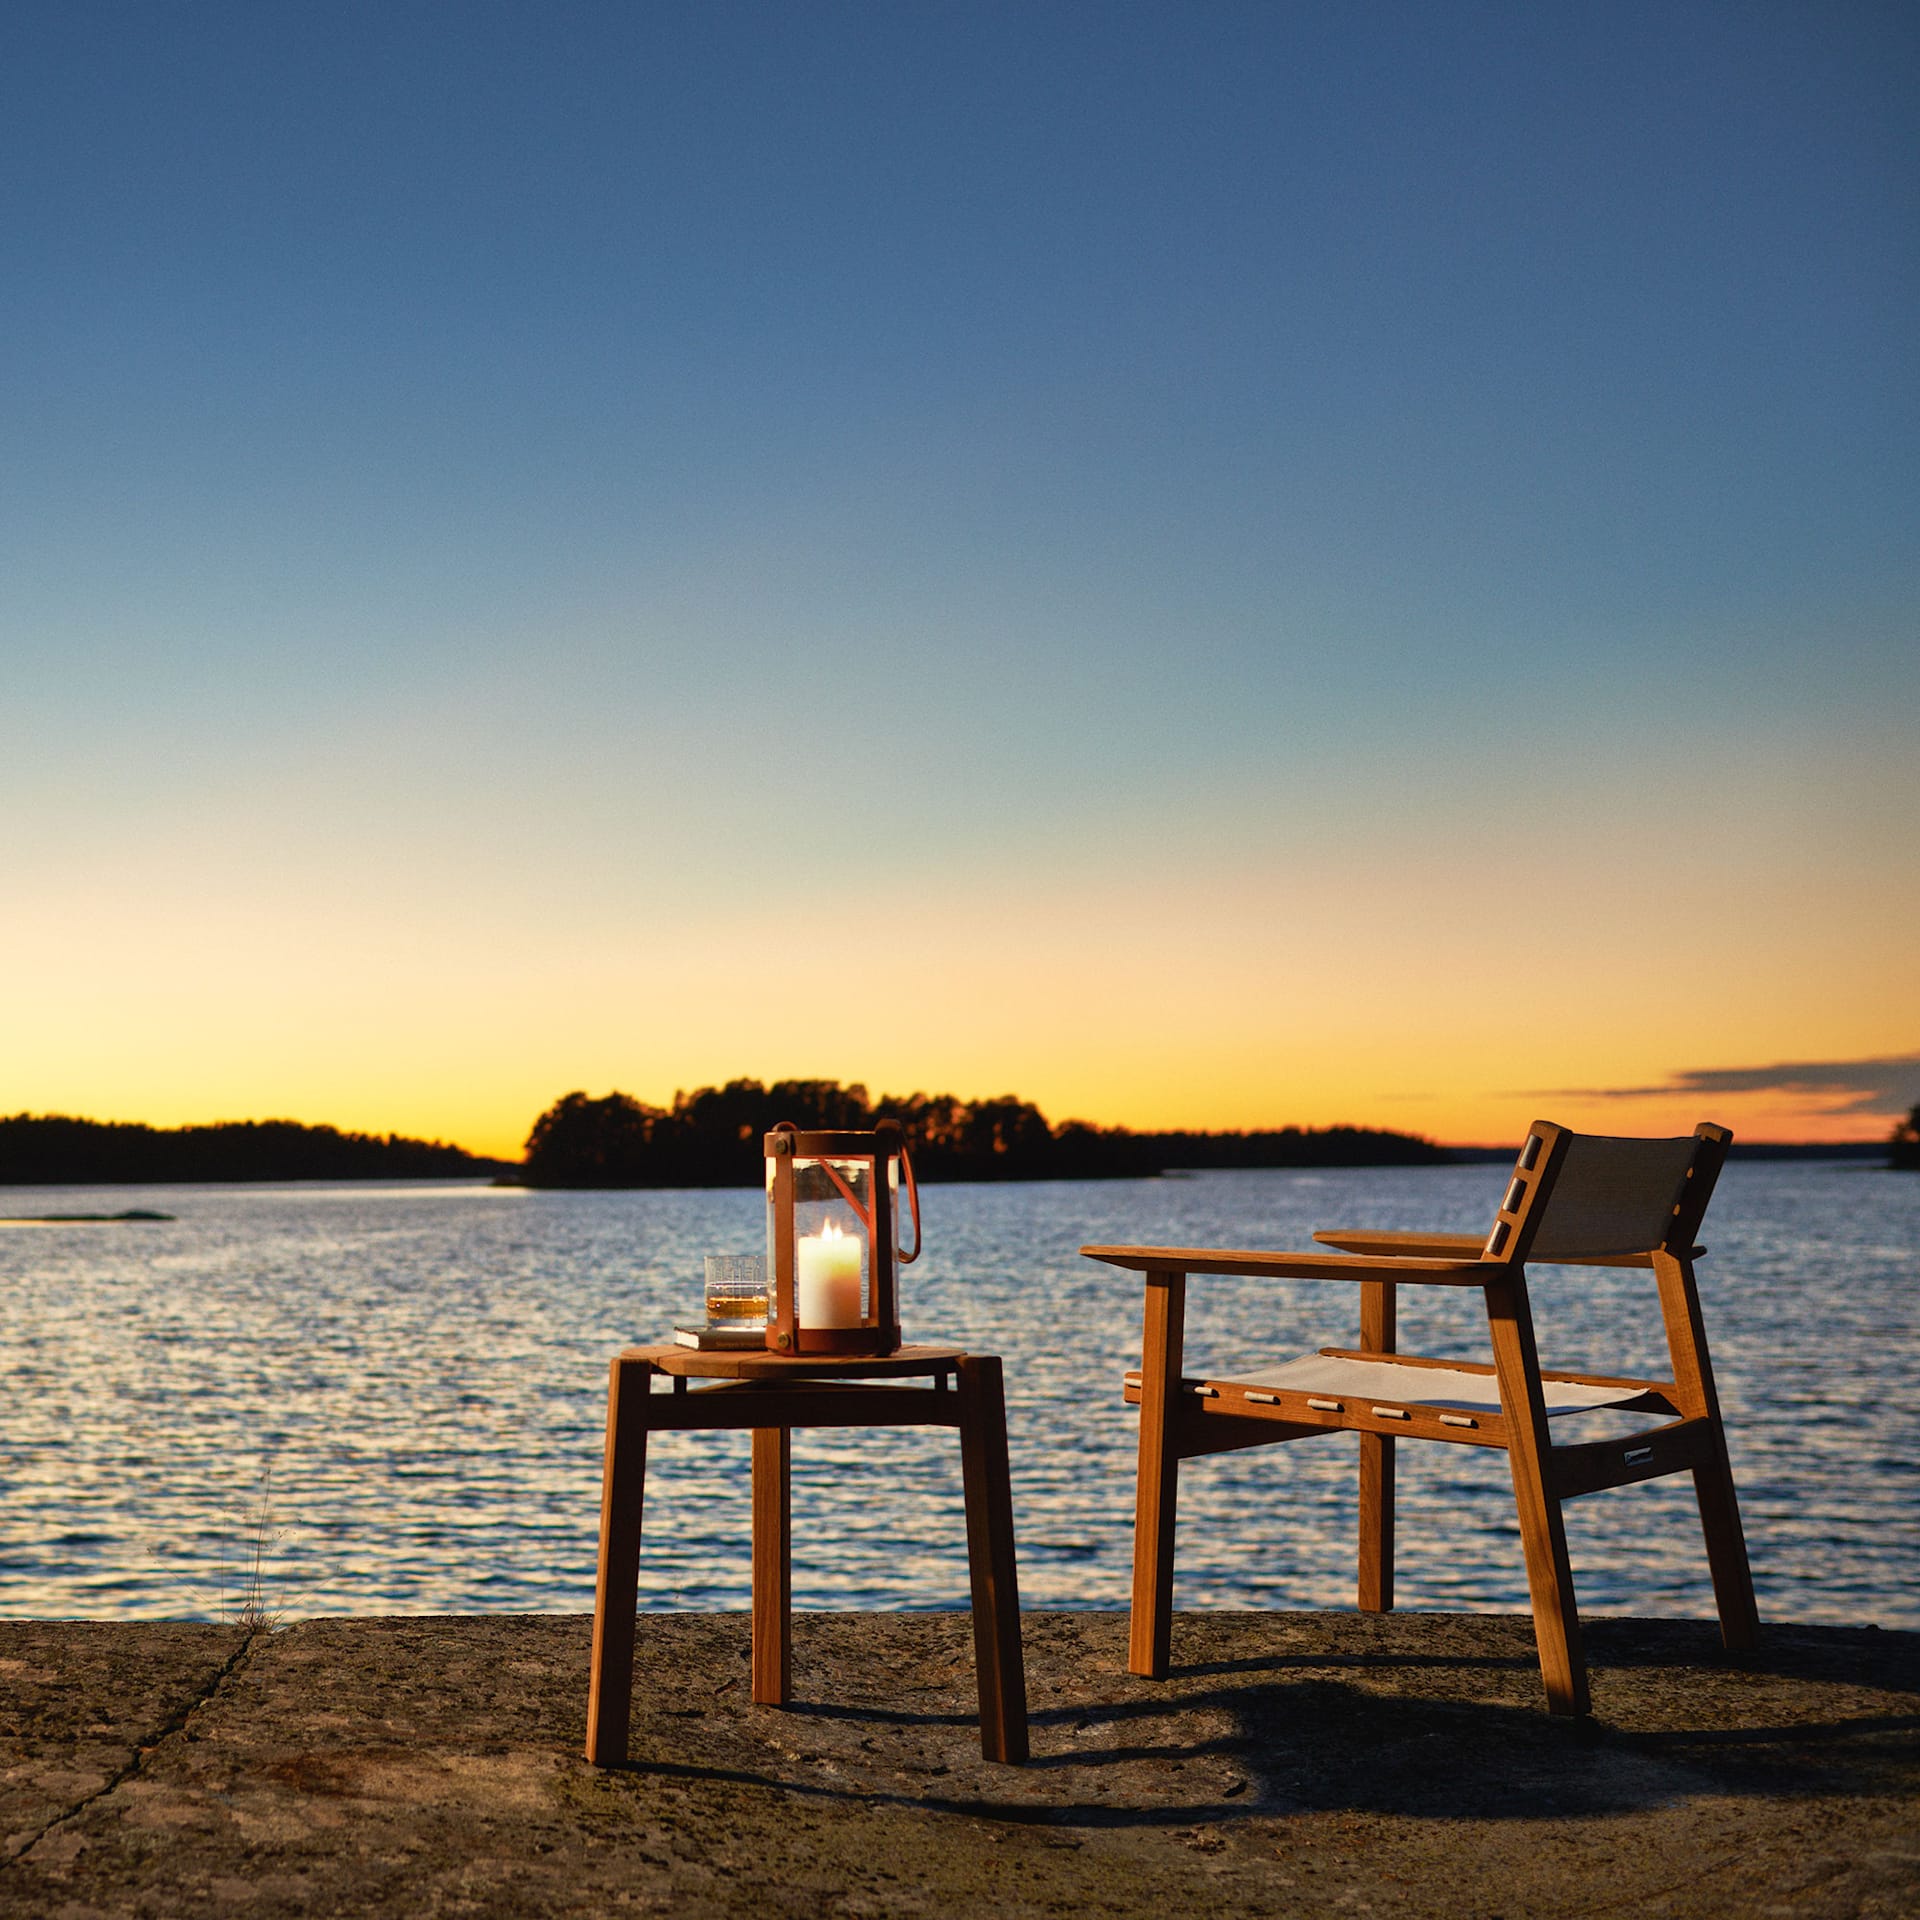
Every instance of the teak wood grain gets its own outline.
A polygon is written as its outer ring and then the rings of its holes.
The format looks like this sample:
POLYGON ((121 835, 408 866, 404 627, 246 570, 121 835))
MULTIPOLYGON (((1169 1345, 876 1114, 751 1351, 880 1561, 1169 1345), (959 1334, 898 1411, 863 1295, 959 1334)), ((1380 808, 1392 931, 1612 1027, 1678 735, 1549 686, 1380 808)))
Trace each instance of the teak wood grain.
POLYGON ((756 1703, 784 1707, 790 1702, 791 1686, 791 1427, 752 1429, 751 1478, 752 1504, 752 1560, 751 1695, 756 1703))
POLYGON ((1336 1254, 1276 1253, 1251 1250, 1085 1245, 1081 1254, 1117 1266, 1145 1272, 1166 1271, 1248 1277, 1331 1279, 1366 1281, 1382 1278, 1459 1286, 1479 1286, 1486 1280, 1486 1267, 1479 1259, 1394 1257, 1388 1263, 1379 1258, 1336 1254))
POLYGON ((1173 1408, 1179 1397, 1184 1342, 1185 1274, 1173 1270, 1153 1269, 1146 1276, 1140 1397, 1142 1410, 1136 1481, 1136 1520, 1128 1667, 1135 1673, 1164 1679, 1169 1666, 1177 1491, 1178 1452, 1173 1427, 1173 1408))

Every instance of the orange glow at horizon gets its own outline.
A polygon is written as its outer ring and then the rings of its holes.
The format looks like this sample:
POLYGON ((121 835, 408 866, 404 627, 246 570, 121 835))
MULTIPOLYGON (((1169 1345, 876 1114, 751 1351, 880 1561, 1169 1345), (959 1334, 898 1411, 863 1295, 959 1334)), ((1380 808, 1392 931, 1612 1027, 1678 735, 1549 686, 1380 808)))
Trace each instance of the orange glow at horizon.
POLYGON ((482 1153, 517 1158, 534 1118, 566 1091, 622 1089, 652 1104, 727 1078, 831 1078, 885 1092, 1030 1099, 1054 1122, 1209 1130, 1347 1124, 1415 1132, 1449 1144, 1505 1145, 1538 1116, 1599 1132, 1681 1132, 1712 1118, 1749 1140, 1884 1140, 1893 1114, 1851 1111, 1845 1090, 1667 1091, 1680 1073, 1911 1055, 1916 1037, 1902 1021, 1911 954, 1884 894, 1781 922, 1770 902, 1723 883, 1713 910, 1651 943, 1628 906, 1630 877, 1598 860, 1533 902, 1525 943, 1454 909, 1473 884, 1467 863, 1421 870, 1380 848, 1363 892, 1303 858, 1263 875, 1160 863, 1147 900, 1134 873, 950 875, 938 898, 903 888, 880 903, 892 942, 886 971, 874 968, 863 928, 794 899, 663 915, 642 908, 583 922, 499 921, 489 903, 425 899, 410 876, 335 892, 288 882, 237 897, 137 895, 118 874, 97 875, 18 912, 9 1004, 35 1012, 7 1037, 0 1107, 172 1125, 269 1116, 448 1140, 482 1153))

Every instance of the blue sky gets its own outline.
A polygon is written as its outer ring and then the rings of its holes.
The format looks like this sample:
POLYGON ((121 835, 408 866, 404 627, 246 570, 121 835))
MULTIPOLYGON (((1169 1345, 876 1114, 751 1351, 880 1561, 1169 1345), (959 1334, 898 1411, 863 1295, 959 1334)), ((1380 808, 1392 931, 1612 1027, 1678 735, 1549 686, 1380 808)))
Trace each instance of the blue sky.
MULTIPOLYGON (((0 773, 30 925, 13 987, 42 1007, 11 1105, 210 1119, 208 1104, 442 1129, 514 1127, 534 1089, 797 1071, 1023 1091, 1109 1119, 1325 1120, 1339 1089, 1287 1020, 1357 1036, 1356 969, 1376 1003, 1519 871, 1543 875, 1534 951, 1579 974, 1584 902, 1630 912, 1635 868, 1701 900, 1715 956, 1756 983, 1722 1031, 1634 1034, 1659 985, 1649 956, 1613 1006, 1580 991, 1578 1058, 1509 1062, 1487 1085, 1580 1085, 1913 1051, 1915 717, 1920 18, 1909 7, 219 6, 14 6, 0 23, 1 357, 0 623, 11 747, 0 773), (896 1020, 737 1023, 710 991, 741 949, 815 956, 806 1005, 841 999, 831 887, 857 897, 906 981, 896 1020), (1254 965, 1217 980, 1222 1038, 1183 1052, 1187 974, 1110 960, 1151 909, 1236 950, 1305 941, 1324 955, 1282 1015, 1254 965), (1029 947, 1050 989, 996 972, 980 1020, 957 1032, 969 940, 1029 947), (1055 1055, 1033 1042, 1048 998, 1091 970, 1105 1014, 1055 1055), (455 1099, 480 1007, 575 1006, 579 1026, 490 1036, 455 1099), (1328 903, 1342 886, 1412 899, 1404 934, 1328 903), (332 959, 334 985, 291 1008, 262 982, 332 959), (1234 1022, 1256 1038, 1264 1096, 1234 1079, 1234 1022)), ((1476 950, 1427 1019, 1456 1036, 1428 1073, 1463 1113, 1486 1012, 1476 950)), ((1338 1117, 1385 1120, 1395 1074, 1374 1066, 1338 1117)))

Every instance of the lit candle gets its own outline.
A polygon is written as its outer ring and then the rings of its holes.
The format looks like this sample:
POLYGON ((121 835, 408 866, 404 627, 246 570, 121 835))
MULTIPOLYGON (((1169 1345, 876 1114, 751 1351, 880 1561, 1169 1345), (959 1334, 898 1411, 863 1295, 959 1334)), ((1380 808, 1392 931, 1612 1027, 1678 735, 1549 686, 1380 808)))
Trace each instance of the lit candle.
POLYGON ((857 1237, 849 1236, 829 1221, 819 1235, 798 1238, 796 1322, 805 1328, 848 1328, 862 1325, 861 1244, 857 1237))

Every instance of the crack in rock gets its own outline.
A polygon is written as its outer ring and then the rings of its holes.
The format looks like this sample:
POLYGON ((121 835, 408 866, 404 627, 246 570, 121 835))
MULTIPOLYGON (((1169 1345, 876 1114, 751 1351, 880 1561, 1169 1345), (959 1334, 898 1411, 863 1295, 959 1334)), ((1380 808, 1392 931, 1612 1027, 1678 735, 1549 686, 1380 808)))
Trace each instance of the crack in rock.
POLYGON ((130 1760, 110 1773, 103 1784, 83 1796, 22 1837, 0 1863, 0 1868, 22 1863, 53 1833, 142 1773, 152 1756, 165 1744, 183 1733, 195 1712, 210 1702, 245 1666, 266 1626, 248 1626, 227 1661, 148 1738, 136 1739, 130 1760))

